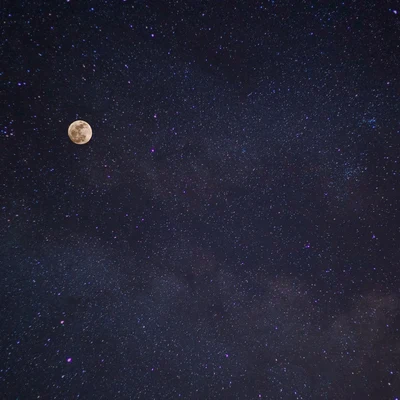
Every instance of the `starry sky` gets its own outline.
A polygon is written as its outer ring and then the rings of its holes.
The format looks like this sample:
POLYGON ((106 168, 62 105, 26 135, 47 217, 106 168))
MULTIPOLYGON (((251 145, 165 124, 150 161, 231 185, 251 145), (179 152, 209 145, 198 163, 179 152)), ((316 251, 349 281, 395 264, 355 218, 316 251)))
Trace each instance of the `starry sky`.
POLYGON ((169 0, 35 1, 6 2, 1 12, 0 233, 0 392, 3 399, 168 399, 361 399, 394 400, 400 398, 400 101, 400 7, 390 0, 362 1, 275 0, 243 1, 169 0), (78 118, 90 123, 94 135, 87 145, 75 145, 67 135, 68 126, 78 118))

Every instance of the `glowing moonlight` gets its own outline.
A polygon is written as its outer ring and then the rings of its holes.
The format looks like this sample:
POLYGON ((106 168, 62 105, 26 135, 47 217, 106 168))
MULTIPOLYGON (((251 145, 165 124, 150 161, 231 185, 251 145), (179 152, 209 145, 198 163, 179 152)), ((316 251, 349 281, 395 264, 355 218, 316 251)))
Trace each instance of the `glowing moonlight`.
POLYGON ((92 129, 90 125, 86 122, 82 120, 78 120, 71 123, 71 124, 68 129, 68 135, 72 142, 76 144, 85 144, 89 142, 92 136, 92 129))

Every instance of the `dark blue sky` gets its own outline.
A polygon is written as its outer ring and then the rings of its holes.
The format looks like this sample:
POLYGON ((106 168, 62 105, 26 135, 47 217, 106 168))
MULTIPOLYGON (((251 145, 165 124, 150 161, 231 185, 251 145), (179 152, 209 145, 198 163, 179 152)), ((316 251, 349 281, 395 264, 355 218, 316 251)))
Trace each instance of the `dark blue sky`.
POLYGON ((392 1, 160 1, 70 1, 57 2, 22 1, 5 5, 1 12, 2 61, 0 71, 2 90, 0 204, 0 336, 1 340, 0 391, 6 399, 351 399, 394 400, 400 396, 400 294, 399 258, 400 97, 399 66, 400 11, 392 1), (94 135, 88 144, 79 146, 68 140, 67 127, 78 118, 90 123, 94 135))

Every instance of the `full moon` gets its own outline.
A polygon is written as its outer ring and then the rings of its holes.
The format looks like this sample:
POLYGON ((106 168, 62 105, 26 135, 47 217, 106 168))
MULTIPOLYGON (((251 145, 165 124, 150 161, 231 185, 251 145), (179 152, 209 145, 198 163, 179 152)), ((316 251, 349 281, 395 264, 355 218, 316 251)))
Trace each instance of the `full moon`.
POLYGON ((90 125, 86 122, 82 120, 77 120, 70 124, 69 128, 68 129, 68 135, 72 142, 76 144, 85 144, 89 142, 92 136, 92 129, 90 125))

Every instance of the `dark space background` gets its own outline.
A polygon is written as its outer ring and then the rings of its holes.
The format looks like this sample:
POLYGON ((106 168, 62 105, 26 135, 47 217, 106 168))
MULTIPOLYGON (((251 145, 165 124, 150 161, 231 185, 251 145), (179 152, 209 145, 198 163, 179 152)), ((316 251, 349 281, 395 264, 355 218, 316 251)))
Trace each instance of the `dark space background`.
POLYGON ((27 1, 4 2, 1 8, 0 237, 0 397, 6 399, 394 399, 400 398, 400 180, 400 7, 393 1, 300 1, 285 0, 255 1, 150 0, 130 1, 27 1), (94 135, 87 145, 74 145, 67 136, 68 125, 78 118, 90 122, 94 135))

